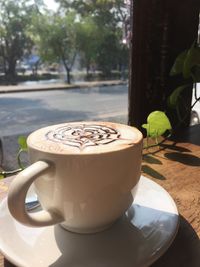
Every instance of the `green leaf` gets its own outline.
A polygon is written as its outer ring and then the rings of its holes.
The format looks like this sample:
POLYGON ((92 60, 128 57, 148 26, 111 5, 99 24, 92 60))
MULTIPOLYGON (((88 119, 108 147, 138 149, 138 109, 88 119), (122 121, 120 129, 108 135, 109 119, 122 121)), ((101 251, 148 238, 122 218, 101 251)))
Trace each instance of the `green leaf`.
POLYGON ((191 48, 188 50, 187 55, 184 62, 183 69, 183 77, 186 78, 186 79, 191 77, 191 72, 193 67, 199 65, 200 63, 200 47, 196 47, 195 48, 194 43, 191 48))
POLYGON ((191 77, 192 75, 192 68, 199 66, 200 66, 200 47, 196 47, 196 42, 194 42, 191 47, 190 49, 184 51, 178 55, 171 69, 170 74, 171 76, 175 75, 180 74, 182 73, 184 78, 187 79, 191 77))
POLYGON ((19 136, 18 139, 18 143, 20 147, 23 151, 27 151, 28 149, 26 140, 28 139, 24 136, 19 136))
POLYGON ((149 125, 147 124, 143 124, 142 127, 148 131, 149 127, 149 125))
POLYGON ((3 179, 4 178, 4 174, 0 173, 0 179, 3 179))
POLYGON ((171 69, 170 74, 172 76, 182 73, 183 69, 184 62, 186 58, 187 54, 188 51, 186 50, 184 51, 180 54, 177 57, 174 64, 171 69))
POLYGON ((172 93, 168 98, 167 102, 169 107, 174 108, 177 106, 180 96, 183 90, 188 87, 188 85, 184 85, 182 86, 181 86, 175 89, 172 93))
POLYGON ((197 66, 195 66, 193 72, 192 70, 193 74, 193 80, 195 83, 199 83, 200 81, 200 64, 197 66))
POLYGON ((147 119, 147 124, 144 124, 141 126, 147 130, 147 134, 149 137, 156 138, 159 136, 163 135, 167 130, 171 130, 172 129, 171 124, 168 118, 164 112, 160 111, 155 111, 151 113, 150 113, 147 119))

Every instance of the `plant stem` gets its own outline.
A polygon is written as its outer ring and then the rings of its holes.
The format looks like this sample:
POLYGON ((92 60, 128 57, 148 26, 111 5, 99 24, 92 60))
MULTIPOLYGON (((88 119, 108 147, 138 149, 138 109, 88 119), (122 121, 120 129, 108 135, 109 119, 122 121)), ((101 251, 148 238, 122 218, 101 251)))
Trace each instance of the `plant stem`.
POLYGON ((171 135, 171 133, 170 133, 164 138, 163 139, 163 140, 159 142, 158 143, 158 139, 157 142, 155 144, 149 145, 143 147, 143 151, 145 149, 147 149, 158 146, 163 143, 167 140, 168 140, 168 139, 171 135))
POLYGON ((195 106, 198 101, 200 101, 200 97, 198 98, 195 97, 196 100, 191 107, 191 109, 195 106))
POLYGON ((194 83, 195 96, 195 100, 197 100, 198 99, 197 94, 197 83, 194 83))
POLYGON ((5 178, 8 176, 17 174, 19 172, 23 170, 20 168, 15 170, 9 171, 1 171, 0 174, 5 178))
POLYGON ((21 158, 20 157, 22 152, 24 152, 24 150, 22 149, 20 149, 17 154, 17 158, 18 166, 21 168, 19 169, 24 169, 24 167, 21 161, 21 158))

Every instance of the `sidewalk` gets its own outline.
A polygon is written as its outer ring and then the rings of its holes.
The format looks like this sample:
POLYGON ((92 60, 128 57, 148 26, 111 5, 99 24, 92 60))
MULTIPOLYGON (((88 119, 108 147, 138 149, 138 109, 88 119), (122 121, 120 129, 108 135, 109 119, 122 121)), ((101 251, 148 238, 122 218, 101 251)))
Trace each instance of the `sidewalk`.
POLYGON ((103 86, 122 85, 127 84, 127 81, 115 80, 111 80, 113 81, 100 81, 86 82, 82 82, 74 84, 57 83, 45 84, 41 84, 21 85, 14 85, 4 86, 0 86, 0 94, 5 93, 25 92, 40 91, 52 90, 69 89, 76 89, 101 86, 102 87, 103 86))

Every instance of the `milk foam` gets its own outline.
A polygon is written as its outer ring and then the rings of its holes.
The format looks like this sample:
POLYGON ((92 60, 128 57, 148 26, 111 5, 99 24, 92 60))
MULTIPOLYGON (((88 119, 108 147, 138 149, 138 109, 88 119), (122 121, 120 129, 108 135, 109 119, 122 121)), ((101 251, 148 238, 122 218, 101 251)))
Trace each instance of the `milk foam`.
POLYGON ((72 123, 68 123, 46 127, 38 130, 34 132, 29 136, 27 141, 28 145, 39 150, 52 153, 69 154, 87 154, 100 153, 118 150, 122 149, 128 146, 132 146, 141 141, 142 137, 141 133, 135 128, 125 125, 115 123, 107 122, 76 122, 72 123))

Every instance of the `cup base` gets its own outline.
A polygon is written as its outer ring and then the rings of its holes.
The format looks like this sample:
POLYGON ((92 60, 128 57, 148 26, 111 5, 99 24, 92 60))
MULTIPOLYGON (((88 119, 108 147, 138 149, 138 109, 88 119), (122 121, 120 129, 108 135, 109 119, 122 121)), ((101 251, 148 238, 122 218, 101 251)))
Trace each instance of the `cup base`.
POLYGON ((108 224, 101 226, 93 228, 77 228, 71 227, 65 224, 66 223, 61 223, 59 224, 62 228, 66 230, 74 233, 85 234, 92 234, 100 232, 106 230, 112 226, 118 219, 116 219, 116 220, 108 224))

